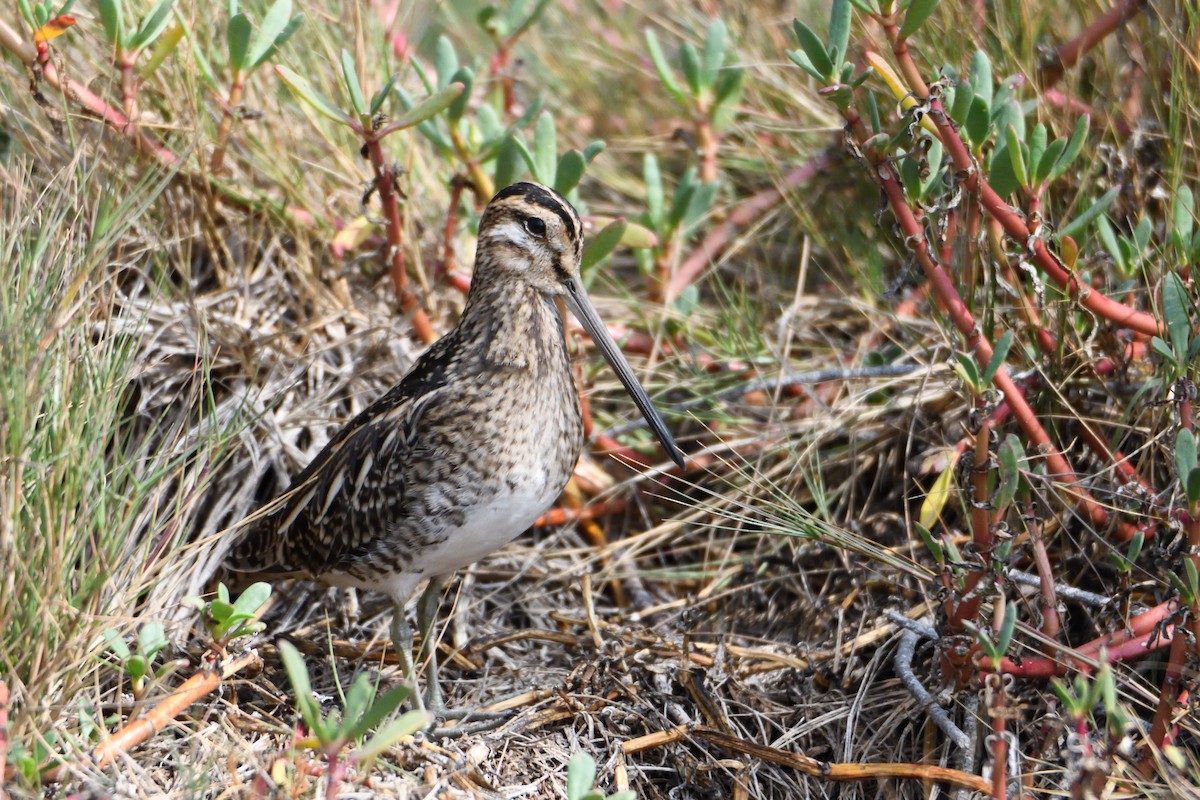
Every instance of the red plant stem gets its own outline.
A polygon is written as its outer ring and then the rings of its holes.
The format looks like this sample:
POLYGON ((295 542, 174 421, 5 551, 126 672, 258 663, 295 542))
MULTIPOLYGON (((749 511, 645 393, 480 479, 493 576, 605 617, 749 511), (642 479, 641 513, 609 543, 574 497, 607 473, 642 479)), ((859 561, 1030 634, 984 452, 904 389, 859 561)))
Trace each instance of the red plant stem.
POLYGON ((390 272, 395 292, 403 312, 411 314, 413 327, 419 338, 426 344, 431 344, 437 337, 424 310, 420 308, 417 299, 409 289, 404 264, 402 222, 395 186, 395 173, 386 161, 380 141, 369 130, 363 134, 375 176, 375 187, 383 209, 389 253, 390 272))
POLYGON ((456 258, 454 238, 457 227, 458 213, 465 181, 456 176, 452 183, 450 200, 445 224, 443 230, 443 252, 441 261, 434 279, 439 280, 450 273, 454 267, 456 258))
MULTIPOLYGON (((1061 629, 1061 622, 1057 607, 1058 603, 1054 576, 1044 538, 1044 520, 1033 518, 1030 534, 1033 548, 1035 568, 1040 579, 1040 610, 1042 617, 1041 631, 1048 639, 1057 640, 1061 629)), ((1053 658, 1058 649, 1048 645, 1048 656, 1053 658)))
POLYGON ((1052 60, 1038 69, 1038 83, 1044 88, 1052 86, 1060 80, 1064 73, 1078 62, 1081 56, 1139 12, 1146 4, 1146 0, 1118 0, 1114 6, 1095 20, 1076 37, 1059 47, 1055 52, 1052 60))
MULTIPOLYGON (((872 163, 874 177, 882 186, 894 215, 927 279, 955 325, 966 340, 967 349, 974 353, 981 368, 990 362, 993 350, 942 266, 934 261, 922 228, 914 216, 895 171, 886 155, 875 148, 866 148, 867 159, 872 163)), ((1041 453, 1049 468, 1049 477, 1064 488, 1086 512, 1096 526, 1101 529, 1109 523, 1110 512, 1098 502, 1080 484, 1072 467, 1060 450, 1053 445, 1046 431, 1005 368, 1001 366, 994 375, 993 382, 1004 396, 1016 420, 1029 442, 1041 453)), ((860 147, 869 138, 863 121, 853 107, 848 107, 843 113, 860 147)), ((1136 533, 1136 527, 1119 520, 1118 525, 1122 540, 1130 538, 1136 533)))
POLYGON ((701 115, 697 122, 697 147, 699 159, 699 173, 701 181, 708 183, 718 179, 717 158, 719 147, 720 137, 713 127, 706 110, 702 109, 697 113, 701 115))
POLYGON ((553 508, 546 512, 534 522, 534 527, 555 527, 573 523, 595 520, 621 513, 627 508, 628 501, 624 498, 613 498, 613 499, 577 508, 553 508))
POLYGON ((986 677, 989 701, 988 705, 989 715, 992 727, 992 793, 994 800, 1006 800, 1008 745, 1006 733, 1006 698, 1003 675, 993 673, 986 677))
POLYGON ((1040 658, 1036 659, 1022 659, 1019 663, 1009 658, 1004 658, 998 666, 993 664, 986 658, 981 659, 980 668, 989 671, 997 671, 1029 678, 1046 678, 1064 674, 1071 669, 1090 670, 1091 666, 1082 659, 1096 660, 1101 649, 1107 649, 1109 663, 1142 656, 1167 646, 1173 640, 1174 626, 1165 626, 1160 633, 1158 629, 1161 623, 1178 609, 1173 601, 1160 605, 1131 619, 1127 628, 1107 634, 1071 650, 1064 649, 1061 659, 1040 658))
POLYGON ((1184 690, 1182 676, 1184 663, 1186 659, 1186 636, 1175 636, 1171 644, 1164 680, 1160 690, 1159 701, 1153 718, 1149 740, 1155 747, 1161 749, 1170 735, 1172 727, 1171 718, 1177 706, 1177 699, 1184 690))
POLYGON ((1122 118, 1109 115, 1076 98, 1067 95, 1057 88, 1048 88, 1043 92, 1042 99, 1052 106, 1066 109, 1080 116, 1085 115, 1090 117, 1094 125, 1102 128, 1111 127, 1120 138, 1128 138, 1132 133, 1132 127, 1122 118))
POLYGON ((515 105, 515 89, 514 82, 509 68, 512 43, 506 41, 497 43, 497 48, 490 61, 490 70, 492 75, 499 78, 501 83, 503 108, 505 116, 510 118, 514 115, 515 105))
MULTIPOLYGON (((978 195, 986 212, 1000 223, 1007 234, 1031 252, 1034 263, 1072 297, 1095 314, 1116 324, 1149 335, 1158 335, 1163 328, 1153 315, 1129 307, 1080 282, 1076 275, 1068 271, 1050 251, 1041 237, 1033 237, 1024 220, 983 180, 978 167, 938 98, 932 97, 908 50, 906 40, 900 37, 898 28, 893 19, 882 19, 901 72, 913 92, 923 98, 929 98, 930 110, 928 115, 938 130, 940 138, 956 169, 965 177, 964 186, 971 195, 978 195)), ((866 140, 865 129, 856 136, 861 142, 866 140)))
MULTIPOLYGON (((1073 669, 1091 671, 1091 664, 1076 659, 1067 651, 1062 660, 1044 658, 1030 659, 1022 659, 1019 663, 1008 658, 1002 659, 998 669, 986 658, 981 661, 981 668, 988 671, 995 671, 1027 678, 1046 678, 1063 675, 1073 669)), ((1168 627, 1162 634, 1151 632, 1115 646, 1107 651, 1109 662, 1117 662, 1139 658, 1166 647, 1176 638, 1174 627, 1168 627)), ((1077 653, 1094 660, 1097 653, 1084 654, 1081 649, 1077 653)))
MULTIPOLYGON (((148 154, 166 166, 176 166, 180 160, 178 156, 139 131, 125 115, 111 106, 83 85, 60 75, 52 60, 46 59, 40 66, 43 78, 47 84, 64 93, 86 110, 117 131, 129 137, 138 150, 148 154)), ((28 67, 38 62, 37 49, 24 41, 20 34, 8 25, 4 20, 0 20, 0 46, 18 58, 28 67)))
POLYGON ((229 136, 231 131, 237 107, 241 104, 244 91, 244 78, 241 71, 234 71, 231 88, 223 112, 222 119, 217 132, 216 142, 210 163, 210 171, 215 175, 221 173, 229 136))
POLYGON ((946 607, 947 625, 950 632, 957 633, 963 631, 965 622, 973 621, 978 614, 983 595, 978 587, 990 569, 990 559, 993 542, 991 527, 991 514, 988 505, 988 493, 990 420, 985 419, 975 435, 975 449, 970 478, 972 489, 970 514, 973 539, 976 551, 985 563, 984 568, 973 568, 967 573, 960 601, 956 598, 949 600, 946 607))
POLYGON ((821 174, 833 164, 837 155, 837 149, 830 147, 818 154, 804 164, 786 174, 777 185, 760 191, 746 200, 730 213, 724 223, 709 230, 699 247, 684 260, 668 283, 664 298, 668 303, 677 298, 680 292, 689 285, 714 261, 741 229, 762 218, 765 213, 783 200, 785 193, 809 182, 821 174))
POLYGON ((136 126, 137 110, 136 96, 137 88, 135 65, 137 52, 120 53, 118 60, 118 65, 121 78, 122 108, 130 126, 136 126))

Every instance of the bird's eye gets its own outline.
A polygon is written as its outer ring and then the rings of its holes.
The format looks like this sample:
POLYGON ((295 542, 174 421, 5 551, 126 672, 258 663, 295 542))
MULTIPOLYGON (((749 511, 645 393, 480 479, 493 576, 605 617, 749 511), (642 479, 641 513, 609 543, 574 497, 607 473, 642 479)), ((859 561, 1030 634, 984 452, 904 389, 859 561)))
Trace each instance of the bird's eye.
POLYGON ((530 216, 525 219, 524 224, 525 229, 531 234, 535 236, 542 237, 546 235, 546 225, 544 221, 538 217, 530 216))

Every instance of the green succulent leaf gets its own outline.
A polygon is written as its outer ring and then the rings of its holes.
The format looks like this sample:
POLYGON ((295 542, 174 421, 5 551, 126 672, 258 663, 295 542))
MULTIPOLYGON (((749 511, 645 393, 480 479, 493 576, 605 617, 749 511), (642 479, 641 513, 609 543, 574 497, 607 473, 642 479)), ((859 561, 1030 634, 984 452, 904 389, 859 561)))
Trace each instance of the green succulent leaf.
POLYGON ((394 87, 398 74, 393 72, 388 78, 383 85, 372 97, 370 104, 368 113, 373 117, 379 113, 384 103, 390 95, 394 87))
POLYGON ((109 648, 117 657, 123 661, 127 660, 131 655, 131 651, 124 639, 115 629, 108 628, 103 631, 103 635, 108 644, 109 648))
POLYGON ((626 219, 617 219, 607 225, 596 233, 588 237, 584 247, 581 262, 581 270, 586 272, 600 263, 611 254, 624 238, 628 225, 626 219))
POLYGON ((396 744, 405 737, 414 735, 429 726, 433 717, 426 711, 412 710, 391 721, 379 729, 374 736, 355 752, 356 760, 362 763, 369 764, 382 753, 396 744))
POLYGON ((1037 184, 1036 171, 1046 150, 1048 135, 1046 126, 1039 122, 1028 137, 1028 153, 1027 164, 1033 183, 1037 184))
POLYGON ((435 46, 434 61, 434 66, 437 76, 438 88, 445 88, 451 81, 451 77, 459 70, 459 61, 454 46, 447 36, 443 35, 438 38, 435 46))
POLYGON ((1008 154, 1011 161, 1014 176, 1018 186, 1028 186, 1028 175, 1026 170, 1023 145, 1015 127, 1011 124, 1004 127, 1008 154))
POLYGON ((669 65, 653 30, 647 28, 644 32, 644 36, 651 59, 660 80, 664 87, 681 105, 687 106, 687 97, 669 65))
POLYGON ((974 94, 982 100, 986 106, 991 107, 994 96, 994 79, 990 59, 984 50, 977 50, 973 57, 970 72, 970 79, 974 94))
POLYGON ((459 84, 463 87, 447 108, 447 117, 453 124, 465 116, 473 87, 474 73, 466 67, 457 69, 452 77, 451 82, 445 85, 441 91, 448 89, 459 84))
POLYGON ((123 0, 97 0, 105 36, 110 43, 115 45, 121 50, 127 49, 126 45, 123 12, 123 0))
POLYGON ((248 63, 252 70, 265 61, 277 47, 283 44, 299 24, 302 15, 292 17, 292 0, 276 0, 267 11, 262 20, 259 33, 254 42, 248 63))
POLYGON ((965 123, 965 131, 970 142, 975 148, 979 148, 987 140, 991 130, 990 108, 983 98, 973 95, 970 104, 965 123))
POLYGON ((939 0, 911 0, 898 36, 906 40, 920 28, 937 7, 939 0))
POLYGON ((1186 478, 1184 486, 1186 495, 1189 505, 1193 508, 1200 504, 1200 468, 1193 468, 1186 478))
POLYGON ((1086 114, 1078 119, 1074 130, 1061 155, 1048 174, 1051 180, 1056 179, 1065 173, 1081 152, 1089 130, 1090 119, 1086 114))
POLYGON ((1197 443, 1194 433, 1186 428, 1181 428, 1177 435, 1175 445, 1175 458, 1177 474, 1182 482, 1197 466, 1197 443))
POLYGON ((643 167, 643 180, 646 190, 646 200, 650 224, 660 234, 664 229, 665 194, 660 170, 657 159, 652 153, 645 153, 643 167))
POLYGON ((277 645, 280 657, 292 686, 298 711, 309 729, 324 743, 332 738, 330 729, 313 694, 306 666, 300 653, 289 641, 281 640, 277 645))
MULTIPOLYGON (((419 125, 431 119, 446 109, 466 91, 464 85, 459 83, 452 83, 434 93, 389 122, 381 132, 380 136, 396 131, 419 125)), ((403 104, 407 95, 401 95, 403 104)))
POLYGON ((227 27, 227 39, 231 68, 236 72, 244 71, 248 63, 247 54, 253 32, 253 28, 249 19, 244 13, 238 13, 230 18, 227 27))
POLYGON ((357 73, 357 69, 353 55, 343 48, 340 55, 343 80, 348 92, 352 107, 356 115, 361 116, 366 112, 366 104, 357 73))
POLYGON ((990 384, 1005 360, 1014 340, 1014 336, 1012 330, 1006 330, 995 344, 992 356, 980 378, 984 384, 990 384))
POLYGON ((510 185, 518 179, 525 169, 525 159, 523 155, 523 142, 519 143, 515 135, 508 135, 498 148, 495 169, 495 182, 497 187, 502 187, 510 185))
POLYGON ((274 70, 296 95, 316 111, 329 119, 346 124, 352 121, 351 117, 316 90, 306 79, 284 65, 277 65, 274 70))
POLYGON ((130 40, 127 49, 132 50, 141 50, 157 39, 162 34, 170 20, 172 4, 174 0, 159 0, 142 20, 138 30, 130 40))
POLYGON ((720 72, 725 60, 727 44, 727 27, 720 17, 713 19, 708 26, 705 39, 700 76, 700 82, 703 90, 710 91, 715 87, 720 72))
POLYGON ((1171 346, 1176 356, 1177 363, 1185 363, 1187 358, 1191 326, 1188 309, 1189 304, 1185 287, 1176 272, 1167 272, 1162 289, 1162 311, 1170 339, 1171 346))
POLYGON ((556 168, 553 188, 560 194, 566 195, 577 186, 583 175, 586 167, 586 162, 580 150, 572 149, 563 154, 560 158, 556 168))
POLYGON ((270 583, 260 581, 252 584, 243 590, 233 605, 233 610, 247 618, 255 616, 269 598, 272 591, 270 583))
POLYGON ((833 65, 825 45, 812 29, 797 19, 793 23, 794 31, 802 50, 814 72, 816 78, 829 81, 834 73, 833 65))
POLYGON ((1182 250, 1186 251, 1193 237, 1193 231, 1195 223, 1195 205, 1193 193, 1187 185, 1181 185, 1176 192, 1172 206, 1172 225, 1171 238, 1182 250))
POLYGON ((699 96, 703 88, 700 60, 697 50, 691 43, 685 42, 682 46, 680 52, 680 64, 686 80, 693 96, 699 96))
POLYGON ((176 24, 159 37, 155 46, 149 57, 144 63, 140 70, 141 77, 146 78, 152 75, 165 61, 168 56, 172 53, 182 40, 186 32, 183 24, 176 24))
POLYGON ((539 116, 535 129, 532 155, 533 159, 530 163, 530 167, 538 181, 548 185, 553 185, 557 163, 557 141, 555 121, 553 116, 548 110, 539 116))
POLYGON ((1095 202, 1057 232, 1057 236, 1060 240, 1068 236, 1077 237, 1106 212, 1108 208, 1120 193, 1122 187, 1118 185, 1110 189, 1095 202))
POLYGON ((1020 462, 1023 456, 1023 448, 1018 438, 1013 434, 1008 434, 996 453, 999 464, 999 480, 993 499, 996 508, 1003 508, 1012 502, 1016 495, 1020 481, 1020 462))
POLYGON ((846 61, 849 44, 852 12, 849 0, 834 0, 831 9, 828 43, 828 51, 834 71, 838 71, 842 62, 846 61))
POLYGON ((596 773, 596 764, 594 759, 587 753, 581 751, 575 753, 568 762, 567 773, 567 800, 582 800, 592 790, 596 773))
POLYGON ((406 686, 400 685, 394 687, 382 696, 375 699, 363 713, 356 724, 350 732, 350 738, 357 739, 363 736, 369 731, 375 729, 388 717, 392 715, 411 694, 411 689, 406 686))
POLYGON ((1056 139, 1047 146, 1039 161, 1035 164, 1030 165, 1035 174, 1034 181, 1035 185, 1050 180, 1053 175, 1055 167, 1067 145, 1067 141, 1063 139, 1056 139))
POLYGON ((153 622, 142 625, 138 633, 138 645, 139 651, 151 659, 168 644, 162 623, 153 622))
POLYGON ((975 97, 974 92, 969 83, 964 80, 959 80, 953 89, 953 97, 948 105, 948 112, 952 120, 961 126, 965 125, 968 113, 975 97))

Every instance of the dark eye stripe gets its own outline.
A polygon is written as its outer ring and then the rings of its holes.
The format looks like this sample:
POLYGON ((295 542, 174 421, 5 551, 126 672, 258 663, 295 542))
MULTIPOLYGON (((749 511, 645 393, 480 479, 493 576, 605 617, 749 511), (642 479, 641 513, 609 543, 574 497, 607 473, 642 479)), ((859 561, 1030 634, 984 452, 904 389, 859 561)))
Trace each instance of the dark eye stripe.
POLYGON ((509 186, 502 190, 493 198, 493 202, 510 196, 521 195, 528 201, 555 213, 561 220, 570 239, 575 242, 579 241, 580 232, 576 223, 574 214, 565 200, 561 200, 557 195, 538 185, 526 182, 521 182, 509 186))

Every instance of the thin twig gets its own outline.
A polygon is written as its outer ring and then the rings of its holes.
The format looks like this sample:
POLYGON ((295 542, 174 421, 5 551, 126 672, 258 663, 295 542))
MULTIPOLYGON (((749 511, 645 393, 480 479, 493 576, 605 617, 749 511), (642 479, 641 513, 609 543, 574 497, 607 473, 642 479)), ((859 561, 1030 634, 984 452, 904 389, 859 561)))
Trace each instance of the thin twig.
POLYGON ((907 690, 943 733, 961 749, 970 746, 971 740, 949 717, 945 709, 938 705, 935 698, 927 691, 913 672, 912 662, 920 635, 906 626, 900 637, 893 663, 897 675, 907 690))

